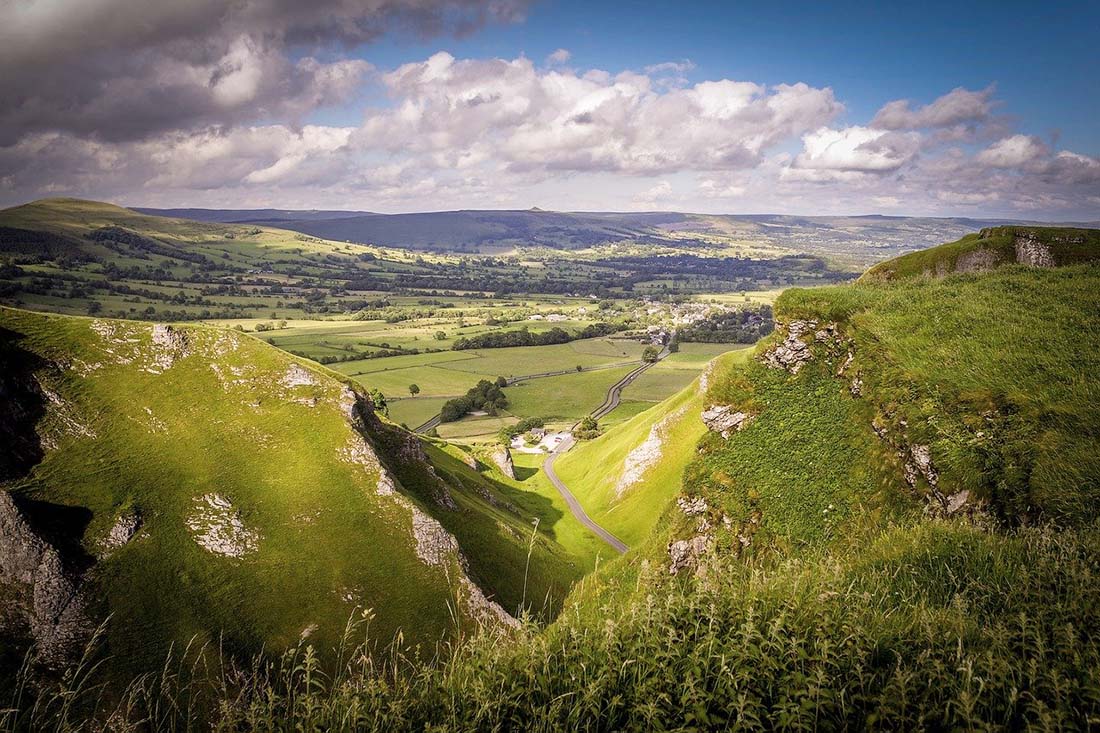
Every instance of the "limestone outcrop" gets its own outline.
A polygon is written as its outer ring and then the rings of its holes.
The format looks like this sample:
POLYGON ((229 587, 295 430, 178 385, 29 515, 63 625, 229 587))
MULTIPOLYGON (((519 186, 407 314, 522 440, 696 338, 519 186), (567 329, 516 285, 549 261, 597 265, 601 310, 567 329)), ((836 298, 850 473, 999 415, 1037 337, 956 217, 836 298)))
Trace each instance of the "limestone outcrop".
POLYGON ((752 422, 753 416, 747 413, 739 411, 735 411, 731 405, 714 405, 704 410, 701 416, 702 420, 710 431, 719 433, 724 438, 728 438, 734 433, 743 429, 752 422))

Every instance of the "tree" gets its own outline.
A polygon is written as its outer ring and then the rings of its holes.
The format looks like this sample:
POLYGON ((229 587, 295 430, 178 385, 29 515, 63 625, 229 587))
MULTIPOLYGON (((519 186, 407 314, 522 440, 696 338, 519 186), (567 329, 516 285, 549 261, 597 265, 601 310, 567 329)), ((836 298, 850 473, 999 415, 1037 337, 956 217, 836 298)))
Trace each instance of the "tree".
POLYGON ((381 391, 376 388, 369 391, 368 396, 376 412, 378 412, 384 415, 388 415, 388 410, 386 398, 381 391))
POLYGON ((656 346, 649 345, 643 350, 642 359, 648 363, 653 363, 657 361, 660 353, 656 346))
POLYGON ((434 340, 441 341, 446 340, 447 334, 443 331, 438 331, 434 333, 434 340))
POLYGON ((503 376, 498 376, 494 383, 498 387, 504 387, 508 386, 508 380, 503 376))
POLYGON ((410 395, 414 396, 419 394, 420 390, 419 385, 415 384, 410 384, 408 388, 410 395))
POLYGON ((87 313, 90 315, 94 315, 98 313, 102 310, 102 304, 98 301, 90 301, 87 306, 87 313))

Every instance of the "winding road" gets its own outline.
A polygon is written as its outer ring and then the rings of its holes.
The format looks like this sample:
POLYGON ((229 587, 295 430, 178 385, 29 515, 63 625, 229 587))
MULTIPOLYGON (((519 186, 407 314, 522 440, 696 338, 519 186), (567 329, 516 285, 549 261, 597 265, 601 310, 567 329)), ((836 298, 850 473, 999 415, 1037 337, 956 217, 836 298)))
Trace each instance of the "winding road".
MULTIPOLYGON (((552 484, 566 502, 573 516, 582 524, 621 554, 629 550, 628 546, 588 516, 576 498, 556 473, 554 463, 559 456, 566 452, 576 443, 571 434, 549 455, 543 464, 543 469, 552 484)), ((657 362, 645 362, 610 387, 603 403, 589 415, 598 420, 609 414, 621 403, 621 391, 657 362)), ((670 353, 666 346, 658 356, 658 362, 670 353)), ((578 423, 572 427, 576 429, 578 423)))
MULTIPOLYGON (((570 511, 577 520, 619 553, 624 553, 629 549, 627 545, 589 517, 575 496, 555 472, 554 465, 557 458, 569 450, 576 443, 571 434, 547 457, 543 464, 543 468, 549 480, 565 501, 570 511)), ((621 404, 621 392, 639 376, 671 353, 665 345, 654 362, 644 362, 609 387, 603 403, 589 414, 598 421, 609 414, 621 404)), ((575 369, 516 377, 507 380, 509 384, 527 380, 573 373, 575 369)), ((439 414, 418 427, 414 431, 420 433, 426 432, 438 426, 441 421, 439 414)), ((620 365, 622 364, 583 368, 586 371, 620 365)), ((575 430, 579 424, 579 420, 570 430, 575 430)))

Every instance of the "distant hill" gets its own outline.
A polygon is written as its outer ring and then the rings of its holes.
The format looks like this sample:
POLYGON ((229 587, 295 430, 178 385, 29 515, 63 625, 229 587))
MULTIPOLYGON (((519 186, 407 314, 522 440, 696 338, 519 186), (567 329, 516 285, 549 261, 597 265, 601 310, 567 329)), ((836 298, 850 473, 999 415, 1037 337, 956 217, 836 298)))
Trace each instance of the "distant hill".
POLYGON ((1021 222, 983 219, 912 217, 872 215, 849 216, 735 215, 711 215, 671 212, 554 212, 536 208, 527 210, 471 210, 394 214, 342 211, 155 209, 136 209, 146 213, 228 223, 247 222, 281 227, 332 240, 419 250, 485 252, 540 247, 571 250, 623 242, 670 247, 737 246, 751 241, 787 252, 804 252, 835 257, 865 266, 883 258, 934 245, 985 227, 1021 222))

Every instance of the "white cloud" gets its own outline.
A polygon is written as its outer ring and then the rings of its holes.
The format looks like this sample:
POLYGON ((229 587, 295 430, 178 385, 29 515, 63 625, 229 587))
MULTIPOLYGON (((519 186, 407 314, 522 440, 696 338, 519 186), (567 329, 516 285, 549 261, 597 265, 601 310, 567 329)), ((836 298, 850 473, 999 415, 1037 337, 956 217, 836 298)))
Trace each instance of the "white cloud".
POLYGON ((882 173, 896 170, 913 158, 919 148, 920 138, 915 133, 899 134, 858 126, 853 126, 840 129, 822 128, 803 136, 803 150, 795 159, 792 166, 796 169, 868 173, 882 173))
POLYGON ((997 168, 1015 168, 1030 164, 1049 155, 1049 148, 1036 137, 1021 134, 1017 134, 997 141, 981 152, 976 156, 976 160, 980 163, 997 168))
POLYGON ((546 63, 549 65, 558 65, 567 63, 571 59, 572 55, 567 49, 559 48, 547 56, 546 63))
POLYGON ((981 91, 973 91, 960 87, 956 88, 925 106, 912 108, 910 100, 897 100, 889 102, 880 109, 870 124, 871 127, 893 130, 932 128, 946 128, 983 122, 989 118, 994 104, 993 95, 995 89, 991 86, 981 91))
POLYGON ((434 155, 442 163, 455 164, 457 151, 487 149, 502 166, 517 171, 615 171, 646 176, 685 170, 718 170, 753 167, 768 149, 791 137, 823 125, 843 109, 829 88, 819 89, 804 84, 769 86, 729 80, 706 81, 686 88, 661 89, 650 75, 626 72, 614 75, 599 71, 580 74, 567 70, 540 71, 527 59, 458 60, 441 52, 424 61, 402 66, 382 78, 394 98, 394 108, 369 112, 357 141, 363 145, 381 144, 395 155, 410 151, 434 155))

